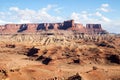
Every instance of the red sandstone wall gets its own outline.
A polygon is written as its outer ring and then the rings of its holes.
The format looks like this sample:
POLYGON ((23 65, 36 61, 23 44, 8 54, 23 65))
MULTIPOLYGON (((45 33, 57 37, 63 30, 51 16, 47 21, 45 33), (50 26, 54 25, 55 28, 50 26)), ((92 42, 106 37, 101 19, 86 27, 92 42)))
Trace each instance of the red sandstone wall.
POLYGON ((27 24, 27 30, 24 31, 27 33, 33 33, 37 31, 36 29, 37 29, 38 24, 27 24))
POLYGON ((88 34, 98 34, 102 32, 103 30, 101 26, 101 24, 86 24, 86 29, 88 34))
POLYGON ((59 25, 56 23, 54 25, 53 23, 54 30, 58 30, 59 25))
POLYGON ((66 30, 69 29, 69 30, 72 29, 72 31, 75 26, 74 21, 74 20, 67 20, 69 21, 64 21, 64 23, 62 29, 66 30))
MULTIPOLYGON (((40 27, 46 28, 43 30, 50 30, 48 29, 52 30, 50 29, 56 30, 60 30, 58 29, 63 30, 74 30, 81 33, 93 34, 97 34, 103 32, 104 32, 106 31, 102 29, 101 24, 86 24, 86 26, 85 28, 82 24, 78 24, 74 23, 74 20, 67 20, 69 21, 64 21, 64 23, 42 23, 44 24, 40 27)), ((0 28, 0 33, 7 34, 13 34, 17 33, 17 31, 21 28, 19 27, 23 24, 7 24, 5 25, 1 25, 0 28)), ((40 31, 38 30, 37 29, 37 28, 39 24, 27 24, 27 30, 25 30, 21 33, 35 33, 36 31, 40 31)))
POLYGON ((2 33, 7 34, 13 34, 18 32, 16 31, 20 28, 21 24, 7 24, 4 26, 4 30, 3 28, 2 33))

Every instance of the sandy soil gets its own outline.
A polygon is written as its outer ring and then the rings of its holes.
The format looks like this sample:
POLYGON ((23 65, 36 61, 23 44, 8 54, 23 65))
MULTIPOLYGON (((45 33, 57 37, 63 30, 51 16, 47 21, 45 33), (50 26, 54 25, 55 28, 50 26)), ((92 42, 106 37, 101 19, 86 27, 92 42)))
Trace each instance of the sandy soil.
POLYGON ((18 35, 14 36, 9 35, 5 36, 0 36, 0 80, 120 80, 120 37, 109 37, 105 39, 100 37, 98 41, 93 40, 95 39, 86 40, 86 38, 82 38, 62 37, 49 36, 41 38, 41 36, 38 40, 34 40, 35 37, 39 37, 40 36, 36 36, 32 37, 27 35, 22 36, 18 35))

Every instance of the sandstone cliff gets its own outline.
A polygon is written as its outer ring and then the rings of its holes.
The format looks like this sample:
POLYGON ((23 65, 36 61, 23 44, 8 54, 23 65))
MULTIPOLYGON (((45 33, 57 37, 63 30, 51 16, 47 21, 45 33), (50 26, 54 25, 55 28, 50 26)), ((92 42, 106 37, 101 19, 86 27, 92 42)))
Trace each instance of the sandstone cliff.
POLYGON ((64 30, 70 30, 75 31, 79 33, 92 34, 104 34, 108 33, 106 31, 102 29, 101 24, 86 24, 86 26, 85 28, 82 24, 78 23, 74 23, 74 20, 67 20, 69 21, 65 21, 62 23, 42 23, 38 24, 40 23, 34 24, 11 24, 1 25, 0 28, 0 34, 12 34, 23 33, 27 33, 25 34, 30 33, 34 33, 42 31, 55 30, 53 31, 64 30))

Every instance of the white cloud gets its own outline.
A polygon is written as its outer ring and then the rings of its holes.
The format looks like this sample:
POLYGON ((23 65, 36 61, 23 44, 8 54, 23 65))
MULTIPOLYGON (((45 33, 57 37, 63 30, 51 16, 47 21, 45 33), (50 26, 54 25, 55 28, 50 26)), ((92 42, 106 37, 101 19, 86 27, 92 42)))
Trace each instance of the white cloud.
POLYGON ((100 8, 96 9, 103 12, 110 12, 112 10, 109 8, 109 4, 105 3, 107 4, 102 4, 100 8))
POLYGON ((4 12, 0 12, 0 18, 3 18, 1 19, 5 18, 5 13, 4 12))
POLYGON ((57 5, 49 5, 51 4, 47 5, 48 6, 39 10, 42 12, 48 12, 46 11, 52 10, 50 9, 56 6, 57 5))
POLYGON ((17 23, 31 23, 30 20, 19 20, 21 21, 17 23))
POLYGON ((12 11, 18 11, 20 9, 17 7, 10 7, 9 10, 12 11))
POLYGON ((5 25, 7 22, 8 24, 11 23, 13 22, 9 22, 2 20, 0 20, 0 25, 5 25))
POLYGON ((112 33, 119 33, 120 35, 120 22, 119 24, 120 20, 112 20, 111 22, 102 24, 103 28, 108 31, 112 33))
POLYGON ((86 14, 87 12, 88 11, 83 11, 80 13, 86 14))
POLYGON ((64 8, 60 7, 59 8, 55 8, 54 11, 58 13, 61 13, 61 10, 64 8))
POLYGON ((1 21, 0 23, 8 23, 10 21, 14 22, 15 23, 34 23, 49 22, 56 22, 64 20, 63 19, 63 18, 59 16, 55 16, 50 14, 49 11, 55 11, 53 9, 59 8, 55 6, 57 5, 49 5, 43 8, 38 10, 34 10, 26 8, 27 9, 21 9, 17 7, 10 7, 8 11, 9 12, 0 12, 0 15, 1 21), (3 21, 4 21, 6 22, 1 22, 3 21))
POLYGON ((75 20, 76 22, 80 22, 80 14, 75 12, 74 11, 71 15, 71 18, 75 20))
POLYGON ((75 20, 76 22, 89 23, 101 23, 110 22, 111 20, 103 15, 102 13, 98 12, 98 11, 94 13, 90 13, 86 11, 87 12, 84 11, 83 13, 83 11, 79 13, 74 12, 71 14, 71 18, 75 20))
POLYGON ((96 12, 95 15, 101 17, 102 15, 100 12, 96 12))
POLYGON ((81 15, 83 19, 88 19, 88 15, 87 14, 83 14, 81 15))
POLYGON ((87 11, 83 11, 79 13, 75 12, 74 11, 71 15, 71 19, 74 19, 76 21, 74 22, 81 23, 79 22, 86 23, 84 22, 89 22, 93 21, 89 18, 94 14, 88 13, 87 11))
POLYGON ((0 12, 0 15, 4 15, 4 12, 0 12))
POLYGON ((105 3, 107 4, 103 4, 100 6, 105 7, 109 7, 109 4, 105 3))
POLYGON ((110 19, 104 16, 101 17, 102 21, 108 22, 112 21, 110 19))
POLYGON ((105 8, 102 8, 101 6, 100 10, 104 12, 109 12, 109 10, 105 8))
POLYGON ((0 25, 2 25, 6 23, 5 21, 1 20, 0 21, 0 25))
POLYGON ((98 18, 99 17, 102 22, 109 22, 112 21, 108 18, 104 16, 104 15, 97 11, 95 14, 98 18))

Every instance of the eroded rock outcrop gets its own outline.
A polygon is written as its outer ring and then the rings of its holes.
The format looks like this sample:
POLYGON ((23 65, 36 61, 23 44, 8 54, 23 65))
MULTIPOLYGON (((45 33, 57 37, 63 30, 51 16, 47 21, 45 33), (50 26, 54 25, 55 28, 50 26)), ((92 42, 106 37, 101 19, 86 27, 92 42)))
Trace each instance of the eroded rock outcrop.
POLYGON ((101 24, 86 24, 86 26, 85 28, 82 24, 78 23, 75 23, 74 20, 67 20, 69 21, 65 21, 62 23, 45 23, 31 24, 33 23, 29 24, 11 24, 1 25, 0 28, 0 33, 3 34, 15 34, 22 33, 26 34, 31 33, 35 33, 41 31, 45 31, 52 30, 56 31, 61 30, 69 30, 76 31, 77 33, 92 34, 104 34, 108 33, 106 31, 102 29, 101 24))
POLYGON ((106 34, 107 32, 106 31, 102 29, 101 24, 86 24, 86 30, 88 34, 106 34))

